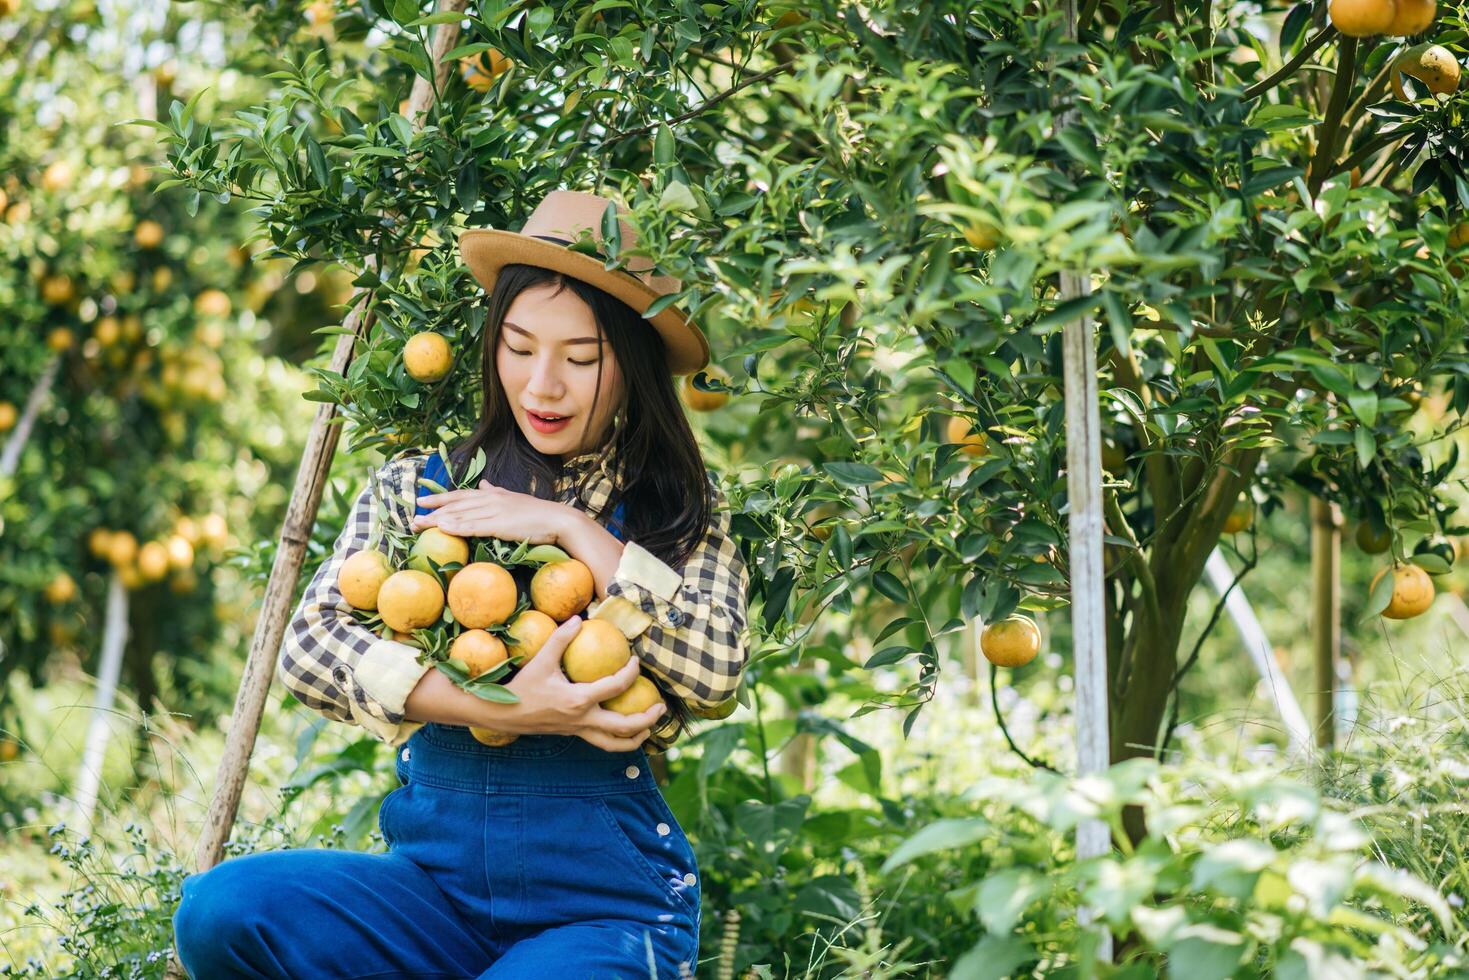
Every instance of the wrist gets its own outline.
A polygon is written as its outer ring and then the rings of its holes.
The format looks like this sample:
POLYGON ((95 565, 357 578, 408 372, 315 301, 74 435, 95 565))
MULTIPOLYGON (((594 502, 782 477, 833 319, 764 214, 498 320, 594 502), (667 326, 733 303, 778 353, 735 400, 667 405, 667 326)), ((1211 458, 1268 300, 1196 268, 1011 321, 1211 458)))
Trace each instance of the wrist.
POLYGON ((591 518, 583 512, 571 506, 563 505, 559 518, 552 529, 554 539, 552 543, 566 551, 580 537, 591 518))

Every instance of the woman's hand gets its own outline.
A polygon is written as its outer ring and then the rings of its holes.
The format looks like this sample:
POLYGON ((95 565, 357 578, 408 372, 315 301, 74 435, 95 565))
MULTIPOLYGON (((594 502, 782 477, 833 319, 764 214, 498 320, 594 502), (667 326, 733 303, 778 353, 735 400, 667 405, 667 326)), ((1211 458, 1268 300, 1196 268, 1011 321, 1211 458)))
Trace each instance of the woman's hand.
POLYGON ((432 513, 412 517, 410 528, 416 534, 429 527, 436 527, 447 533, 466 538, 498 538, 508 540, 527 540, 531 545, 557 543, 580 513, 568 505, 505 489, 482 479, 478 487, 419 496, 416 501, 424 507, 433 508, 432 513))
POLYGON ((487 728, 520 734, 535 733, 573 734, 606 751, 626 752, 638 748, 649 735, 653 725, 668 710, 662 702, 638 714, 626 715, 601 707, 600 703, 630 688, 639 673, 639 660, 635 655, 615 674, 589 683, 572 683, 561 670, 563 651, 581 627, 581 617, 574 616, 559 626, 531 660, 523 665, 507 685, 521 700, 513 705, 493 704, 494 718, 483 723, 487 728))

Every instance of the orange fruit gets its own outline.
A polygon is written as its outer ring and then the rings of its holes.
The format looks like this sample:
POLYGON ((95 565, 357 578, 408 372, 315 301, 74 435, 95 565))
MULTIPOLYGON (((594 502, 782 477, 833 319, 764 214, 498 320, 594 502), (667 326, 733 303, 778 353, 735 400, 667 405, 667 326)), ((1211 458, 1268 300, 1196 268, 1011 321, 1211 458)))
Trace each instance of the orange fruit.
POLYGON ((44 594, 47 600, 54 604, 60 604, 68 601, 75 597, 77 589, 75 582, 67 572, 61 570, 45 585, 44 594))
POLYGON ((977 221, 966 225, 962 232, 967 243, 972 247, 978 250, 992 250, 1000 244, 1000 229, 990 222, 982 221, 977 221))
POLYGON ((601 703, 602 707, 626 715, 637 714, 663 701, 656 686, 649 678, 640 674, 627 690, 601 703))
POLYGON ((104 316, 97 321, 93 328, 93 336, 102 346, 111 346, 121 340, 121 326, 117 318, 110 316, 104 316))
MULTIPOLYGON (((466 539, 448 533, 436 527, 429 527, 418 535, 410 549, 407 567, 427 573, 432 571, 429 558, 441 565, 456 563, 463 565, 469 561, 469 545, 466 539)), ((445 573, 448 580, 452 582, 459 569, 445 573)))
POLYGON ((986 436, 973 430, 968 420, 959 416, 950 416, 946 426, 946 442, 960 445, 962 453, 976 458, 988 455, 990 450, 986 436))
POLYGON ((1390 25, 1384 33, 1393 36, 1407 37, 1421 33, 1427 29, 1433 21, 1436 11, 1436 0, 1395 0, 1394 16, 1390 25))
POLYGON ((1457 249, 1469 243, 1469 221, 1456 223, 1448 233, 1446 241, 1447 246, 1452 249, 1457 249))
POLYGON ((108 545, 108 561, 115 567, 129 566, 134 560, 138 551, 136 539, 132 533, 124 530, 112 532, 109 536, 108 545))
POLYGON ((479 676, 507 659, 506 647, 499 638, 482 629, 469 629, 457 636, 450 645, 449 656, 464 662, 471 678, 479 676))
POLYGON ((1040 648, 1040 632, 1035 622, 1027 617, 1017 615, 986 626, 981 633, 981 650, 986 659, 998 666, 1012 668, 1023 666, 1035 658, 1040 648))
POLYGON ((354 552, 345 559, 338 571, 337 585, 344 598, 355 609, 372 611, 378 609, 378 597, 381 587, 393 573, 387 555, 375 547, 354 552))
POLYGON ((0 401, 0 432, 6 432, 13 428, 18 420, 18 411, 16 406, 12 403, 8 401, 0 401))
POLYGON ((1393 0, 1331 0, 1329 7, 1330 22, 1343 34, 1355 37, 1364 37, 1387 32, 1393 25, 1396 14, 1393 0))
POLYGON ((65 327, 57 327, 49 331, 46 340, 46 344, 49 349, 59 353, 68 350, 73 346, 74 338, 72 331, 65 327))
POLYGON ((519 736, 514 734, 498 732, 491 729, 474 726, 469 726, 470 733, 476 740, 485 745, 493 747, 499 747, 507 745, 515 741, 519 736))
POLYGON ((470 630, 479 630, 504 623, 513 613, 518 600, 516 584, 510 572, 497 564, 482 561, 469 564, 455 574, 449 584, 447 599, 449 607, 455 621, 470 630))
POLYGON ((496 78, 510 67, 512 60, 496 49, 492 48, 475 55, 466 56, 459 60, 461 74, 469 88, 483 92, 488 91, 496 78))
MULTIPOLYGON (((1409 563, 1390 567, 1393 575, 1393 591, 1391 600, 1381 616, 1391 619, 1408 619, 1421 614, 1429 608, 1435 596, 1435 587, 1427 571, 1416 564, 1409 563)), ((1379 581, 1390 569, 1384 567, 1373 579, 1369 590, 1374 589, 1379 581)))
POLYGON ((58 306, 68 303, 75 298, 75 290, 71 277, 64 275, 46 275, 41 282, 41 294, 43 301, 49 305, 58 306))
POLYGON ((231 302, 227 294, 216 288, 210 288, 202 291, 195 297, 193 305, 196 313, 201 316, 223 318, 228 316, 231 311, 231 302))
POLYGON ((64 161, 58 160, 49 165, 43 172, 41 179, 41 183, 44 189, 51 192, 57 192, 65 189, 72 183, 72 170, 69 164, 64 161))
POLYGON ((574 682, 583 683, 593 681, 614 673, 625 665, 632 655, 629 641, 618 627, 604 620, 589 619, 584 622, 563 653, 562 664, 566 675, 574 682))
POLYGON ((530 586, 530 597, 533 608, 549 616, 559 624, 584 609, 595 595, 593 575, 585 564, 575 559, 548 563, 538 569, 532 578, 530 586))
POLYGON ((1419 81, 1434 95, 1451 95, 1458 89, 1461 73, 1461 67, 1451 52, 1442 46, 1435 44, 1416 45, 1406 50, 1394 61, 1391 73, 1391 83, 1395 96, 1401 101, 1410 101, 1400 77, 1406 75, 1419 81))
POLYGON ((176 520, 174 529, 175 533, 183 538, 192 546, 197 546, 201 539, 198 525, 191 516, 183 515, 176 520))
POLYGON ((200 534, 204 543, 212 547, 222 547, 228 542, 228 531, 226 521, 222 515, 215 513, 208 513, 202 519, 200 525, 200 534))
POLYGON ((381 585, 377 598, 379 615, 384 623, 396 632, 410 634, 414 630, 430 626, 439 621, 445 604, 445 596, 435 576, 416 570, 403 570, 392 573, 381 585))
POLYGON ((1393 539, 1391 531, 1386 529, 1379 532, 1368 522, 1364 521, 1358 524, 1355 534, 1355 541, 1360 550, 1367 554, 1380 554, 1387 551, 1391 546, 1393 539))
POLYGON ((144 219, 135 226, 134 233, 135 243, 140 247, 146 249, 153 249, 158 247, 164 239, 164 228, 157 222, 150 219, 144 219))
POLYGON ((403 363, 409 376, 423 383, 431 383, 440 380, 451 371, 453 359, 449 343, 442 335, 432 331, 422 331, 409 338, 403 350, 403 363))
POLYGON ((706 391, 696 388, 693 383, 694 375, 701 372, 709 378, 727 384, 731 381, 730 375, 719 366, 711 364, 693 374, 685 376, 683 387, 684 402, 693 410, 703 412, 712 411, 721 407, 729 400, 729 393, 721 391, 706 391))
POLYGON ((98 527, 91 530, 88 535, 88 547, 91 555, 98 558, 107 558, 110 553, 110 544, 111 532, 103 527, 98 527))
POLYGON ((187 570, 192 566, 194 559, 194 551, 190 542, 179 534, 175 533, 166 538, 165 545, 170 567, 179 571, 187 570))
POLYGON ((1251 525, 1253 516, 1253 503, 1247 498, 1242 496, 1236 503, 1223 525, 1222 533, 1233 534, 1245 530, 1251 525))
POLYGON ((136 560, 138 569, 143 578, 149 582, 161 580, 169 572, 169 561, 167 549, 160 541, 150 540, 139 549, 136 560))
POLYGON ((509 650, 510 654, 522 657, 522 664, 537 655, 557 625, 551 617, 536 609, 526 609, 508 626, 508 633, 512 640, 509 650))

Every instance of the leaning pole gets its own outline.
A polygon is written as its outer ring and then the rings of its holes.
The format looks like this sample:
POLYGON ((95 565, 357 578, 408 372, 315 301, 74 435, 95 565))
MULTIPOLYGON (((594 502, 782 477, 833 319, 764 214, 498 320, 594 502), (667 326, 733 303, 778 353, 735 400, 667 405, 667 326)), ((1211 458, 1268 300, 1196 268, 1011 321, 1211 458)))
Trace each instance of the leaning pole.
MULTIPOLYGON (((237 697, 211 803, 194 854, 197 870, 205 870, 219 862, 235 820, 251 754, 274 673, 274 665, 292 607, 294 592, 340 432, 340 426, 331 424, 337 405, 322 402, 308 436, 237 697)), ((439 25, 430 51, 435 65, 435 85, 420 77, 415 80, 409 103, 409 121, 417 122, 446 82, 449 65, 442 56, 454 46, 461 31, 458 22, 439 25)), ((363 290, 354 295, 330 364, 330 371, 345 375, 358 339, 371 323, 367 309, 370 290, 363 290)), ((436 12, 462 12, 467 0, 440 0, 436 12)))
MULTIPOLYGON (((293 607, 292 601, 341 428, 333 423, 337 405, 322 402, 309 431, 238 692, 212 798, 194 853, 195 868, 201 872, 219 863, 236 818, 251 755, 273 677, 275 660, 293 607)), ((438 93, 445 88, 451 64, 443 56, 457 44, 461 27, 457 21, 438 25, 430 49, 435 81, 416 77, 406 114, 411 124, 418 126, 438 93)), ((345 375, 359 337, 371 323, 367 310, 370 290, 355 293, 329 366, 331 371, 345 375)), ((436 13, 462 13, 468 0, 438 0, 436 13)), ((170 978, 187 977, 175 954, 167 971, 170 978)))

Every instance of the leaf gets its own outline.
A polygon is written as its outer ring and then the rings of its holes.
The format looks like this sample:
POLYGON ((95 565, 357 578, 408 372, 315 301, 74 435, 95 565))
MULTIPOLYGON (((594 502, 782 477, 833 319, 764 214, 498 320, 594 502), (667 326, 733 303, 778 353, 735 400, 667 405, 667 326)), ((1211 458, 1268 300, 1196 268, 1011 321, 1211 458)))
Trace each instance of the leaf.
POLYGON ((1378 397, 1374 391, 1357 391, 1347 394, 1347 400, 1354 414, 1369 428, 1375 425, 1378 413, 1378 397))
POLYGON ((986 818, 972 817, 942 819, 924 827, 897 847, 882 866, 881 871, 885 874, 920 857, 938 851, 965 847, 994 835, 994 828, 986 818))
POLYGON ((308 135, 306 139, 307 158, 317 183, 322 189, 329 190, 331 186, 331 174, 329 164, 322 148, 316 140, 308 135))
POLYGON ((458 202, 461 210, 467 213, 472 213, 479 201, 480 195, 480 188, 479 169, 476 161, 472 156, 466 159, 457 176, 456 187, 458 202))
POLYGON ((988 936, 958 959, 948 974, 948 980, 1000 980, 1017 974, 1020 967, 1037 959, 1035 951, 1023 938, 1015 936, 988 936))
POLYGON ((910 602, 910 597, 902 582, 895 576, 883 568, 872 572, 872 584, 880 593, 897 603, 904 604, 910 602))
POLYGON ((1025 868, 1010 868, 988 876, 980 887, 976 907, 981 920, 988 931, 997 934, 1009 933, 1019 923, 1026 909, 1037 899, 1050 891, 1050 884, 1044 876, 1025 868))
POLYGON ((1389 571, 1382 575, 1372 586, 1371 592, 1362 617, 1363 622, 1381 614, 1389 605, 1393 596, 1394 584, 1394 575, 1389 571))
POLYGON ((467 18, 463 12, 443 11, 416 18, 403 26, 410 27, 417 27, 443 24, 458 23, 467 18))
POLYGON ((822 464, 824 470, 839 482, 847 486, 862 486, 871 484, 882 479, 883 474, 875 467, 865 463, 849 462, 828 462, 822 464))
POLYGON ((1359 464, 1359 468, 1365 469, 1375 456, 1377 447, 1376 440, 1372 432, 1366 428, 1360 426, 1355 429, 1354 436, 1354 441, 1359 464))
POLYGON ((902 660, 915 651, 906 645, 894 645, 880 650, 874 654, 863 664, 863 668, 870 670, 878 667, 887 666, 902 660))
POLYGON ((1268 131, 1298 128, 1315 125, 1318 121, 1302 107, 1292 104, 1269 104, 1263 106, 1252 115, 1250 120, 1251 124, 1268 131))

